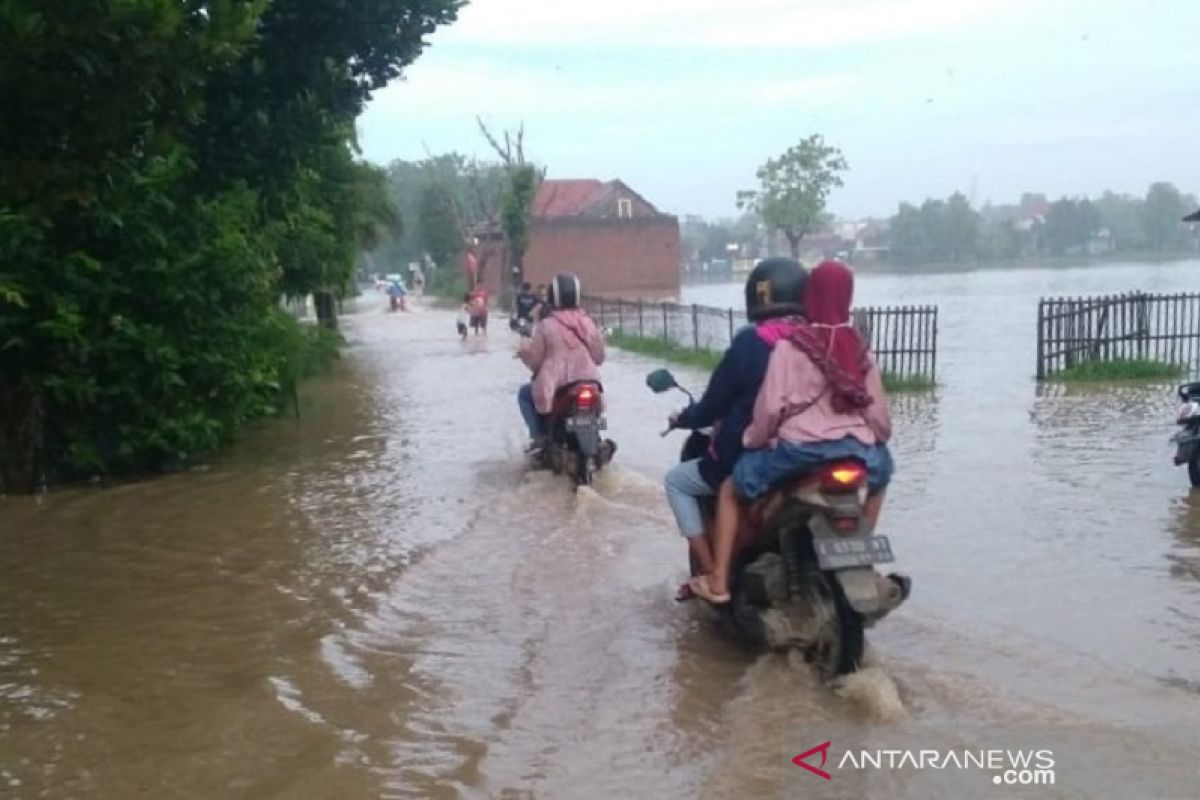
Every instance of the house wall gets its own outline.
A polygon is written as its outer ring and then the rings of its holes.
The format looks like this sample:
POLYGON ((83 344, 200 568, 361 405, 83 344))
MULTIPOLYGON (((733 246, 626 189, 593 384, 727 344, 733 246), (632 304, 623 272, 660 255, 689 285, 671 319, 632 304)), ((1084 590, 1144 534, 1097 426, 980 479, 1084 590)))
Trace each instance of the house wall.
POLYGON ((559 271, 572 271, 579 275, 586 293, 644 297, 674 295, 679 292, 681 255, 679 228, 677 218, 665 215, 651 218, 619 219, 598 219, 576 218, 556 220, 534 220, 530 246, 525 257, 525 278, 534 285, 547 282, 559 271))

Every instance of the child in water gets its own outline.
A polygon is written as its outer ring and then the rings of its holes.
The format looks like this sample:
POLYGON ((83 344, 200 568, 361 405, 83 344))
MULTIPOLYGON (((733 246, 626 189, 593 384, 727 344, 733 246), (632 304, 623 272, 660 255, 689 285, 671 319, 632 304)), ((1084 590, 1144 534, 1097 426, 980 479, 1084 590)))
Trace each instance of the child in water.
POLYGON ((468 331, 468 323, 471 313, 471 295, 468 293, 463 296, 463 303, 458 310, 456 321, 457 330, 461 340, 465 341, 468 331))

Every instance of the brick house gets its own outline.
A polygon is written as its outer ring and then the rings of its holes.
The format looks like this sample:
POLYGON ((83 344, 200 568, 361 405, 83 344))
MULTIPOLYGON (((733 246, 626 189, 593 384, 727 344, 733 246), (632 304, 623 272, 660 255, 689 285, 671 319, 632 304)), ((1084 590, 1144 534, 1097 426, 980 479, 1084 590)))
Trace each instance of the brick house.
MULTIPOLYGON (((677 217, 661 212, 621 181, 579 180, 545 180, 539 185, 533 205, 530 244, 524 258, 524 279, 535 285, 548 282, 560 270, 578 273, 586 293, 636 297, 661 297, 678 295, 680 287, 681 244, 677 217)), ((486 270, 485 280, 493 290, 499 290, 503 268, 486 270)))

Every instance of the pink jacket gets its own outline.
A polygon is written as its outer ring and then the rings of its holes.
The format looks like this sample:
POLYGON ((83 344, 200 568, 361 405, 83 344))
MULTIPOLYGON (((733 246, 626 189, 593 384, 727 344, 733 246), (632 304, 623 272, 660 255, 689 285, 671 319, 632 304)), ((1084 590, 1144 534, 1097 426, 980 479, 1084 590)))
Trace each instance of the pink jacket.
POLYGON ((887 442, 891 435, 890 411, 878 368, 870 354, 866 382, 867 392, 875 401, 867 408, 851 413, 838 413, 833 410, 828 385, 822 373, 805 354, 788 340, 781 340, 774 346, 765 377, 756 399, 752 420, 743 437, 745 447, 751 450, 775 445, 779 439, 798 444, 836 440, 850 435, 867 445, 887 442))
POLYGON ((579 380, 600 380, 599 365, 603 363, 605 356, 604 340, 597 326, 583 310, 577 309, 558 310, 537 324, 531 340, 523 345, 519 353, 522 360, 535 374, 532 385, 534 404, 540 413, 549 413, 557 388, 579 380))

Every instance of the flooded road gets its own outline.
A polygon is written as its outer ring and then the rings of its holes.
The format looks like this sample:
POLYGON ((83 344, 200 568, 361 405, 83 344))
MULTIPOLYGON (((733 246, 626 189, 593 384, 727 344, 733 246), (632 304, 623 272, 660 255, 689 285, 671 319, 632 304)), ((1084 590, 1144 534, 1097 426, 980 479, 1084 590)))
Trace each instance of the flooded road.
MULTIPOLYGON (((1131 730, 1131 750, 1152 755, 1174 731, 1200 724, 1200 498, 1169 460, 1173 402, 1164 387, 1039 391, 1032 382, 1032 294, 1089 290, 1064 271, 863 279, 862 301, 941 303, 941 387, 934 395, 896 398, 898 473, 883 522, 916 586, 910 603, 871 634, 874 666, 838 694, 818 685, 804 667, 778 655, 756 655, 716 635, 700 608, 680 608, 670 598, 684 570, 683 552, 658 485, 681 441, 656 435, 675 401, 650 395, 641 381, 651 362, 616 352, 605 369, 611 433, 622 448, 593 491, 574 494, 564 480, 522 470, 522 432, 512 395, 523 378, 508 331, 460 344, 447 313, 386 314, 373 296, 344 321, 350 346, 334 375, 306 386, 303 419, 267 424, 205 470, 106 489, 69 489, 38 498, 0 497, 0 797, 485 797, 518 798, 803 796, 789 759, 829 723, 863 719, 882 726, 1036 723, 1131 730)), ((1150 291, 1195 275, 1175 265, 1135 284, 1150 291)), ((700 387, 703 375, 678 369, 681 380, 700 387)))

